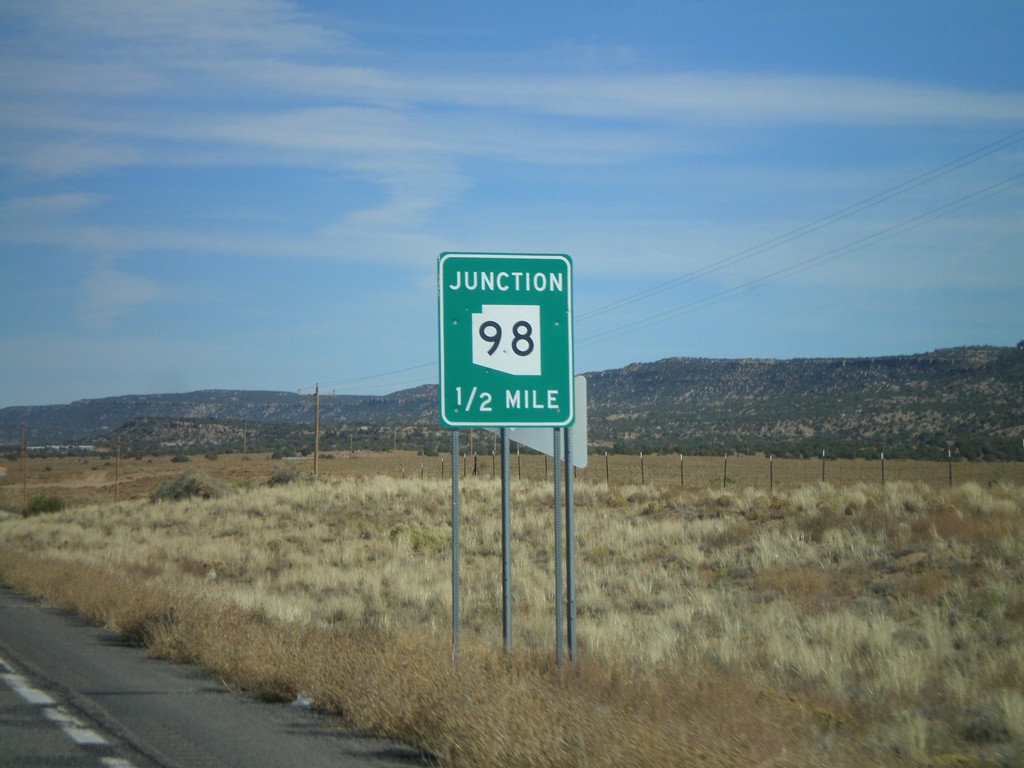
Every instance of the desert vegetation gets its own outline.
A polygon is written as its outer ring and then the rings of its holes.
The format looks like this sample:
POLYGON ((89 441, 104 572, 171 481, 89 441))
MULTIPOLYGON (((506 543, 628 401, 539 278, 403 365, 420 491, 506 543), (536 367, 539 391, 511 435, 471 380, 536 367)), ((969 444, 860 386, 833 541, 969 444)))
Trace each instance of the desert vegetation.
POLYGON ((213 495, 165 495, 64 509, 32 517, 9 516, 0 523, 0 580, 119 630, 164 657, 198 662, 252 694, 283 701, 305 692, 320 707, 366 729, 413 744, 441 765, 1012 766, 1024 761, 1024 489, 1009 482, 806 482, 776 489, 719 481, 700 486, 612 483, 590 476, 576 481, 579 661, 559 667, 554 662, 552 488, 538 478, 513 481, 513 651, 502 652, 499 485, 482 471, 462 484, 462 649, 458 663, 451 661, 451 569, 450 484, 441 476, 323 477, 316 483, 298 472, 213 495))

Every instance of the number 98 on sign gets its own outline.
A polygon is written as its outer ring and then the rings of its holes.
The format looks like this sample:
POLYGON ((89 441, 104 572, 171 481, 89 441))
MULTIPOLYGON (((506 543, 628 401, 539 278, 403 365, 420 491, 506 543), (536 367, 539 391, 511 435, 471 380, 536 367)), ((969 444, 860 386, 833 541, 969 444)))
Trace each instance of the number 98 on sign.
POLYGON ((440 420, 447 426, 569 426, 574 419, 573 400, 571 259, 566 255, 524 254, 443 253, 439 260, 440 420))
POLYGON ((513 375, 524 376, 528 375, 539 376, 542 372, 541 364, 542 354, 540 338, 541 330, 539 305, 483 305, 480 312, 472 314, 473 364, 513 375))

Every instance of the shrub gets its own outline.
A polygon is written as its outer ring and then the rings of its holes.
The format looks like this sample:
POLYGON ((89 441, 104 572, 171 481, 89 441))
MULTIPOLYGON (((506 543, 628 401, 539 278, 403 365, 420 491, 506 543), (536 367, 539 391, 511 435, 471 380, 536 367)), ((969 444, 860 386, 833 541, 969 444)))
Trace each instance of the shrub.
POLYGON ((171 462, 174 463, 182 463, 190 461, 190 456, 179 454, 172 457, 171 462))
POLYGON ((67 506, 66 501, 59 495, 54 493, 36 495, 30 499, 24 512, 24 516, 28 517, 40 514, 58 512, 64 510, 67 506))
POLYGON ((450 544, 450 533, 445 526, 426 526, 418 523, 410 524, 399 523, 389 531, 389 539, 393 542, 403 541, 414 551, 429 551, 440 552, 445 550, 450 544))
POLYGON ((283 466, 275 470, 267 482, 268 487, 287 485, 297 481, 304 477, 300 472, 298 466, 283 466))
POLYGON ((232 489, 229 485, 213 478, 198 473, 186 472, 178 478, 164 482, 151 496, 151 501, 177 501, 194 497, 200 497, 204 499, 219 498, 223 496, 232 489))

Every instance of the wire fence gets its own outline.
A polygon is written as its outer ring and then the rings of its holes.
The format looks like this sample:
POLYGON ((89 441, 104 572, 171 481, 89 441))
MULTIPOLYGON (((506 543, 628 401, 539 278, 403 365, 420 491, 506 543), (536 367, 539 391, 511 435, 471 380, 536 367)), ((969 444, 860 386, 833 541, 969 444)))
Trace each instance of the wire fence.
MULTIPOLYGON (((772 493, 820 482, 838 486, 861 483, 924 482, 937 488, 967 482, 1024 486, 1024 462, 943 461, 862 459, 778 458, 761 455, 694 456, 675 454, 589 454, 587 467, 574 470, 577 482, 607 483, 611 487, 643 486, 690 491, 728 487, 753 487, 772 493)), ((256 487, 272 483, 274 476, 288 470, 300 476, 313 474, 313 457, 274 458, 271 453, 233 454, 214 457, 197 455, 182 463, 171 456, 115 459, 111 457, 31 457, 0 480, 0 511, 20 513, 33 496, 57 494, 71 506, 146 498, 167 480, 189 472, 208 476, 239 487, 256 487)), ((323 451, 318 462, 318 476, 325 480, 361 479, 379 477, 435 479, 451 482, 451 454, 428 455, 408 450, 374 451, 323 451)), ((512 450, 510 476, 513 482, 551 482, 553 459, 535 453, 512 450)), ((476 443, 487 452, 465 450, 459 460, 460 475, 468 479, 500 479, 500 457, 491 451, 490 441, 476 443)))
MULTIPOLYGON (((679 454, 606 454, 590 454, 586 468, 576 470, 576 480, 604 482, 610 485, 650 485, 666 488, 697 489, 734 486, 759 487, 771 491, 822 482, 838 485, 908 481, 923 482, 936 486, 965 482, 1024 484, 1024 462, 939 461, 875 459, 785 458, 757 455, 690 456, 679 454)), ((545 456, 512 452, 511 458, 511 476, 515 479, 536 481, 550 479, 552 460, 545 456)), ((493 453, 464 455, 461 460, 463 476, 496 477, 500 474, 499 459, 493 453)), ((445 470, 446 459, 442 457, 435 471, 450 473, 450 466, 445 470)))

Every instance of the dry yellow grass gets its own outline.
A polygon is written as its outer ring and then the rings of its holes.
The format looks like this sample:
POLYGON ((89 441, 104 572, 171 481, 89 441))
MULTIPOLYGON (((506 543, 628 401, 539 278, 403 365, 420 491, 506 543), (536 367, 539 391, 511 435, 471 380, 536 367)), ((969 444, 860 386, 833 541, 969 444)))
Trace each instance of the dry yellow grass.
POLYGON ((0 578, 118 628, 167 657, 198 661, 261 696, 290 697, 300 690, 359 725, 409 741, 448 765, 991 765, 1017 765, 1024 757, 1024 492, 1018 485, 808 484, 771 495, 764 489, 734 486, 697 489, 577 482, 579 665, 558 669, 554 664, 552 492, 542 481, 513 483, 514 651, 510 659, 501 652, 500 496, 498 483, 478 476, 463 483, 461 663, 450 662, 450 570, 449 483, 417 476, 325 480, 270 489, 254 486, 217 500, 86 506, 46 516, 0 521, 0 578))

